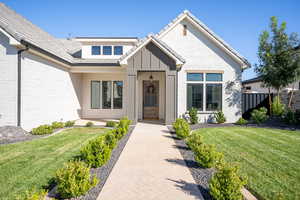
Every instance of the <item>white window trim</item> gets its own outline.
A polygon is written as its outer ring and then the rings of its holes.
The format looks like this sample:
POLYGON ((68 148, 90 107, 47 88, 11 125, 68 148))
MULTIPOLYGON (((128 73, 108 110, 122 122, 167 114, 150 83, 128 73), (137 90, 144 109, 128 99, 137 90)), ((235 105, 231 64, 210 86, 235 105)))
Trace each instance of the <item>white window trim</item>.
POLYGON ((92 92, 91 94, 92 89, 91 87, 90 90, 90 109, 95 110, 122 110, 124 107, 124 80, 90 80, 90 88, 91 86, 92 88, 92 84, 91 83, 94 81, 99 81, 100 83, 100 100, 99 98, 100 104, 100 108, 92 108, 92 92), (113 93, 114 91, 113 83, 114 81, 118 81, 122 82, 123 86, 122 87, 122 108, 120 108, 114 109, 113 93), (103 108, 103 103, 102 105, 103 100, 102 99, 103 95, 103 91, 102 86, 103 81, 111 82, 111 108, 103 108))
MULTIPOLYGON (((221 103, 222 101, 221 109, 223 112, 224 104, 224 73, 220 73, 222 74, 222 81, 206 81, 206 74, 209 73, 215 73, 217 72, 213 72, 193 71, 192 72, 188 71, 187 70, 185 79, 186 83, 186 87, 187 89, 187 84, 202 84, 203 86, 203 103, 202 107, 203 107, 202 111, 197 110, 199 111, 196 113, 201 114, 211 114, 217 112, 215 111, 206 111, 206 84, 221 84, 222 86, 222 96, 221 103), (202 73, 203 75, 203 81, 188 81, 187 78, 188 73, 202 73)), ((188 91, 186 89, 186 101, 187 99, 187 93, 188 91)), ((186 110, 187 108, 187 101, 186 103, 186 110)), ((188 113, 188 110, 187 111, 188 113)))

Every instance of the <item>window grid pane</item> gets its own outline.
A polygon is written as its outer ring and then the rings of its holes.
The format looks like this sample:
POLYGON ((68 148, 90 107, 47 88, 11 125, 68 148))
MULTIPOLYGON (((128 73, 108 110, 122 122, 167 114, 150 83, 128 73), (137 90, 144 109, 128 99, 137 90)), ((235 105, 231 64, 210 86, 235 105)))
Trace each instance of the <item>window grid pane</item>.
POLYGON ((123 46, 114 46, 114 55, 123 55, 123 46))
POLYGON ((122 109, 122 105, 123 89, 123 82, 121 81, 114 81, 113 84, 113 108, 116 109, 122 109))
POLYGON ((222 84, 206 84, 206 110, 209 111, 217 111, 222 109, 222 84))
POLYGON ((92 81, 91 84, 91 108, 94 109, 99 109, 100 107, 100 81, 92 81))
POLYGON ((112 86, 111 81, 103 81, 102 84, 102 108, 105 109, 110 109, 111 107, 111 102, 112 86))
POLYGON ((92 55, 100 55, 101 54, 101 50, 100 46, 92 46, 92 55))
POLYGON ((203 73, 187 73, 187 81, 203 81, 203 73))
POLYGON ((201 111, 203 110, 203 84, 187 84, 187 110, 188 110, 193 107, 196 108, 201 111))
POLYGON ((112 46, 103 46, 103 55, 112 55, 112 46))
POLYGON ((222 73, 207 73, 206 76, 206 81, 222 81, 222 73))

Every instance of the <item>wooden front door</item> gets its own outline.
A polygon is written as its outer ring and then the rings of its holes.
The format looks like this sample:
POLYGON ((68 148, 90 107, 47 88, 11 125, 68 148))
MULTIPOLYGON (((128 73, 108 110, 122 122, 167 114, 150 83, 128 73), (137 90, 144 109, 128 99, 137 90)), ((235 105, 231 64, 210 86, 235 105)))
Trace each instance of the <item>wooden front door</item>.
POLYGON ((148 81, 144 80, 143 83, 143 119, 159 119, 159 81, 148 81))

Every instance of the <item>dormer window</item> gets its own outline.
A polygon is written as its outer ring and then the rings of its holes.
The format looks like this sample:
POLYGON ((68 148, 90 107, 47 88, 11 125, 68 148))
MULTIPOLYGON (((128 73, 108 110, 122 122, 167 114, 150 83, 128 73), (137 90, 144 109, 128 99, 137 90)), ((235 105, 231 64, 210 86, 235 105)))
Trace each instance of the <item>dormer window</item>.
POLYGON ((114 55, 123 55, 123 46, 114 46, 114 55))
POLYGON ((101 47, 99 46, 92 46, 91 51, 92 55, 100 55, 101 53, 101 47))
POLYGON ((103 46, 103 55, 112 55, 112 46, 103 46))

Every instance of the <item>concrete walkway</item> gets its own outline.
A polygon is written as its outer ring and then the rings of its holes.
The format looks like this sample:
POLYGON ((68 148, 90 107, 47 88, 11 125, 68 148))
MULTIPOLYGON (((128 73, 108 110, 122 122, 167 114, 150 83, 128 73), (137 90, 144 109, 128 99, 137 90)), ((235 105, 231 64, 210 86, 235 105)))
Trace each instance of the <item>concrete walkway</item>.
POLYGON ((122 153, 97 199, 100 200, 137 200, 141 199, 146 200, 156 200, 177 199, 175 200, 204 199, 198 189, 196 184, 192 177, 189 170, 181 159, 183 159, 174 142, 166 126, 153 124, 138 123, 122 153))

